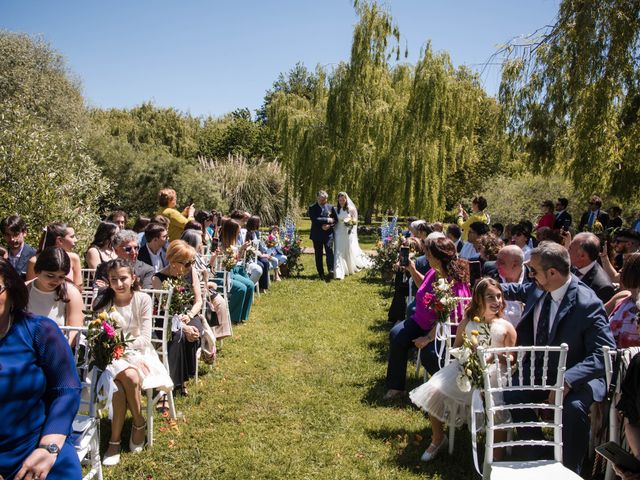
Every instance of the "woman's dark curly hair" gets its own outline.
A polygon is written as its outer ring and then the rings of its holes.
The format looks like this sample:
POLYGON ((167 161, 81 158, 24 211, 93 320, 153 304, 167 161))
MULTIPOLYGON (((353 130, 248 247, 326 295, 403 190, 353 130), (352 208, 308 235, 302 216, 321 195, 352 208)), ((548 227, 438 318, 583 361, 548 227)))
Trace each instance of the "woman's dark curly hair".
POLYGON ((454 243, 446 237, 441 237, 436 239, 430 239, 427 243, 426 247, 430 254, 441 262, 443 268, 449 278, 459 282, 469 283, 469 266, 466 260, 458 258, 457 251, 454 243))

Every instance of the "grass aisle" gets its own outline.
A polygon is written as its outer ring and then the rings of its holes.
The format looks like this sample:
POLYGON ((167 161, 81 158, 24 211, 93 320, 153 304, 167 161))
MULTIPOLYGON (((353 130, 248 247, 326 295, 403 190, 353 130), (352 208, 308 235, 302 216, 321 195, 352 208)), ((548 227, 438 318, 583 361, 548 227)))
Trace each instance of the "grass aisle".
POLYGON ((305 273, 301 279, 284 281, 275 285, 255 303, 249 323, 234 328, 235 338, 226 341, 216 367, 204 371, 199 385, 192 387, 190 397, 177 399, 178 410, 184 413, 186 420, 178 422, 178 430, 164 427, 162 419, 156 419, 156 445, 140 455, 124 454, 120 466, 105 472, 108 479, 145 478, 149 475, 156 479, 377 479, 472 478, 468 436, 458 432, 456 456, 445 456, 429 465, 420 465, 419 457, 430 435, 425 417, 416 409, 402 404, 390 406, 378 401, 384 392, 388 330, 386 315, 389 301, 380 285, 368 282, 359 274, 341 282, 324 283, 313 277, 312 256, 305 256, 305 273))

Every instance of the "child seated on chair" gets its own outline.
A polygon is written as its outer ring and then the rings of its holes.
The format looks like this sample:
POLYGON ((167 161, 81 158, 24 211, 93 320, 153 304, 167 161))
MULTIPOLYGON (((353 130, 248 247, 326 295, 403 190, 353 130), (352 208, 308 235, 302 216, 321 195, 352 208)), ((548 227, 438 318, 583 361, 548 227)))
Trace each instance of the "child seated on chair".
POLYGON ((129 446, 132 453, 140 453, 144 447, 146 423, 142 414, 141 397, 141 390, 154 389, 169 391, 173 388, 173 383, 166 369, 160 360, 151 342, 152 322, 152 302, 150 297, 139 290, 132 263, 123 259, 116 259, 108 262, 107 275, 109 286, 97 300, 94 306, 94 312, 107 311, 113 308, 119 315, 119 322, 125 337, 127 333, 134 340, 127 347, 121 358, 113 360, 104 373, 110 374, 118 390, 113 394, 111 404, 111 434, 108 447, 102 464, 108 466, 116 465, 120 461, 121 436, 128 405, 132 414, 133 420, 129 446))
MULTIPOLYGON (((460 369, 460 365, 457 359, 453 359, 450 363, 436 373, 424 384, 410 392, 410 398, 414 404, 429 414, 432 427, 432 436, 431 443, 421 457, 421 461, 430 461, 441 451, 447 447, 448 442, 444 432, 444 426, 448 415, 454 416, 456 425, 462 424, 469 417, 473 390, 463 392, 459 386, 457 379, 460 369)), ((499 282, 491 278, 483 278, 476 286, 471 301, 465 311, 464 318, 457 330, 454 348, 461 347, 464 339, 463 331, 469 339, 477 334, 478 346, 510 347, 515 345, 517 335, 513 325, 502 317, 506 305, 499 282)), ((505 372, 491 372, 492 379, 505 372)), ((500 432, 503 436, 506 440, 506 432, 500 432)), ((501 400, 496 398, 495 402, 500 404, 501 400)))

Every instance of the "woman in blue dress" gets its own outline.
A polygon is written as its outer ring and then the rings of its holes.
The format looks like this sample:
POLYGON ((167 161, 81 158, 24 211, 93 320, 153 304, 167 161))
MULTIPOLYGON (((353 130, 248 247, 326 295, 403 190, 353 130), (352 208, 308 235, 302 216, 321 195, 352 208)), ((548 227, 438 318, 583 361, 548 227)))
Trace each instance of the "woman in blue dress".
POLYGON ((28 292, 24 283, 7 260, 0 258, 0 419, 0 477, 6 480, 31 480, 47 478, 47 480, 73 480, 82 478, 80 465, 75 449, 67 439, 80 401, 80 384, 69 345, 56 323, 45 317, 32 315, 25 312, 28 301, 28 292))

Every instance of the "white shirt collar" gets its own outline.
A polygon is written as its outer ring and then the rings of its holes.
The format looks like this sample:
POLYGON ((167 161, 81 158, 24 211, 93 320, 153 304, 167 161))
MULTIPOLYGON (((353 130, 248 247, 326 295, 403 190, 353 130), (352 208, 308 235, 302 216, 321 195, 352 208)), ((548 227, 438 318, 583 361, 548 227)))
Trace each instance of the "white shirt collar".
POLYGON ((596 263, 596 261, 594 261, 582 268, 578 269, 582 276, 586 275, 595 265, 596 263))
POLYGON ((552 300, 557 303, 561 302, 565 295, 568 289, 572 279, 571 275, 569 275, 566 282, 555 290, 551 292, 552 300))

